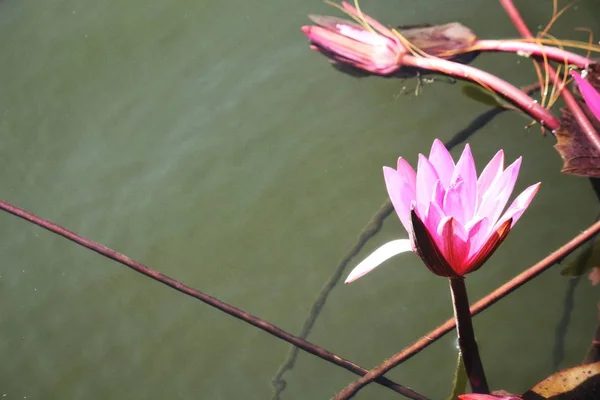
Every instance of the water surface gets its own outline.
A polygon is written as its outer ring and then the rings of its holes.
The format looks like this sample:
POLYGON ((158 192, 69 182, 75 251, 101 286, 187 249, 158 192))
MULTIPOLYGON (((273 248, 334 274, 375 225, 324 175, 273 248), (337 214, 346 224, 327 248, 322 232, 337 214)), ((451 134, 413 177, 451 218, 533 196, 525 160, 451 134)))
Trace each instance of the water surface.
MULTIPOLYGON (((321 2, 241 1, 133 1, 5 0, 0 5, 0 74, 3 78, 3 94, 0 98, 0 147, 2 198, 111 247, 169 275, 297 334, 311 305, 366 223, 386 198, 380 166, 393 165, 400 154, 415 163, 418 152, 427 152, 434 137, 447 141, 488 108, 460 95, 461 84, 434 83, 414 97, 415 80, 355 79, 331 69, 324 58, 309 50, 299 29, 308 13, 339 14, 321 2)), ((288 352, 288 344, 10 215, 0 215, 0 244, 4 261, 0 266, 0 392, 6 399, 269 399, 273 393, 269 383, 288 352)), ((501 147, 510 161, 523 154, 524 161, 517 191, 538 180, 544 183, 534 203, 487 266, 467 279, 472 299, 481 297, 550 252, 590 224, 597 214, 597 201, 586 179, 560 175, 561 160, 552 147, 554 140, 535 129, 523 130, 527 117, 504 112, 468 140, 480 167, 501 147)), ((414 255, 403 255, 352 286, 335 288, 308 339, 366 367, 372 367, 448 318, 452 313, 446 281, 432 276, 414 255)), ((474 320, 492 387, 521 392, 554 370, 556 348, 565 350, 558 367, 572 366, 582 360, 594 329, 599 291, 583 279, 572 292, 574 305, 565 334, 554 335, 564 313, 569 284, 557 266, 474 320)), ((383 0, 362 2, 363 9, 388 24, 462 22, 486 39, 517 36, 498 4, 459 0, 407 2, 383 0)), ((451 334, 388 375, 436 400, 449 393, 456 352, 451 334)), ((356 377, 311 355, 301 354, 293 370, 287 373, 284 399, 326 399, 356 377)), ((536 80, 530 62, 510 55, 492 54, 479 57, 474 64, 522 86, 536 80)), ((587 26, 599 32, 600 1, 581 1, 555 25, 556 37, 587 39, 573 27, 587 26)), ((529 0, 518 4, 531 27, 544 26, 552 10, 547 1, 529 0)), ((359 255, 359 259, 387 240, 406 236, 396 218, 392 216, 359 255)), ((356 397, 363 399, 396 399, 394 392, 371 385, 356 397)), ((463 145, 452 150, 458 157, 463 145)))

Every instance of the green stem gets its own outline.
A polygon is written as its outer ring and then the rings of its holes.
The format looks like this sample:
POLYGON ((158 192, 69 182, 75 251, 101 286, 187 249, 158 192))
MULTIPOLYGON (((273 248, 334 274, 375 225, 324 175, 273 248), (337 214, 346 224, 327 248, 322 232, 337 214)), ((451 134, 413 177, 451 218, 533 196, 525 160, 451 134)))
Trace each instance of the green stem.
POLYGON ((464 278, 450 278, 450 285, 456 322, 456 326, 460 351, 462 355, 472 391, 475 393, 489 394, 489 390, 479 353, 475 337, 471 318, 470 309, 464 278))

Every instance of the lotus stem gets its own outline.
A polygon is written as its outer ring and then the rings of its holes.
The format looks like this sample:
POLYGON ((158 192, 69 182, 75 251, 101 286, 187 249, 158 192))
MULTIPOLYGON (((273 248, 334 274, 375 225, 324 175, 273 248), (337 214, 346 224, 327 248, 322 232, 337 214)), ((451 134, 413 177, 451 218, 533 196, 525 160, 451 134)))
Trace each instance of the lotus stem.
MULTIPOLYGON (((562 86, 560 90, 561 95, 566 105, 573 115, 583 132, 594 147, 600 152, 600 137, 583 111, 571 93, 562 86)), ((527 39, 533 39, 533 35, 525 23, 516 7, 511 0, 500 0, 501 4, 521 36, 527 39)), ((548 64, 547 72, 555 85, 561 83, 557 82, 558 77, 553 67, 548 64)))
MULTIPOLYGON (((201 301, 233 317, 243 321, 324 360, 328 361, 358 375, 364 375, 369 371, 362 367, 286 331, 264 320, 250 314, 234 306, 223 302, 218 299, 186 285, 138 262, 101 244, 81 236, 54 223, 4 201, 0 201, 0 210, 4 211, 65 238, 102 256, 117 262, 131 269, 181 293, 201 301)), ((375 380, 380 384, 411 399, 418 400, 428 400, 426 397, 385 377, 380 377, 375 380)))
MULTIPOLYGON (((476 302, 471 308, 471 316, 477 315, 539 275, 576 250, 585 243, 600 234, 600 221, 597 221, 555 251, 476 302)), ((420 352, 453 330, 457 324, 455 318, 451 318, 423 336, 415 342, 395 354, 373 369, 366 375, 350 384, 336 395, 335 400, 346 400, 357 394, 362 388, 420 352)))
POLYGON ((509 83, 491 74, 470 66, 439 58, 429 57, 417 57, 409 55, 405 55, 402 59, 403 66, 407 66, 439 72, 443 74, 474 82, 490 89, 507 99, 524 112, 529 115, 537 121, 543 126, 553 131, 560 127, 560 121, 551 113, 540 105, 533 99, 521 90, 509 83))
POLYGON ((551 60, 576 66, 583 69, 593 62, 585 57, 560 48, 549 46, 540 45, 536 43, 525 42, 517 40, 479 40, 473 44, 473 50, 478 51, 488 51, 511 52, 527 57, 534 56, 544 56, 551 60))
POLYGON ((449 279, 451 291, 457 331, 459 348, 462 355, 472 391, 476 393, 488 394, 489 390, 479 353, 474 333, 466 287, 463 277, 449 279))
POLYGON ((531 39, 533 36, 531 32, 520 15, 519 11, 513 4, 512 0, 500 0, 500 2, 508 16, 519 33, 523 38, 531 39))

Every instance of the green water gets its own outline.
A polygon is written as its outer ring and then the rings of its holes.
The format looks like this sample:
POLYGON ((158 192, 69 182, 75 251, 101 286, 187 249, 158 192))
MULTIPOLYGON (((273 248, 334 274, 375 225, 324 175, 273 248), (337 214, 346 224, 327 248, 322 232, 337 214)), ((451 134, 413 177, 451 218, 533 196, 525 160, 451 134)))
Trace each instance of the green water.
MULTIPOLYGON (((418 98, 411 94, 415 81, 351 78, 329 67, 326 59, 310 51, 299 29, 309 13, 340 15, 319 1, 175 1, 5 0, 0 3, 0 75, 3 89, 0 104, 1 198, 124 253, 179 280, 244 309, 294 333, 299 333, 310 306, 362 229, 386 197, 381 171, 401 154, 413 162, 438 137, 446 142, 488 108, 460 95, 461 84, 431 83, 418 98)), ((290 347, 267 334, 10 215, 0 214, 0 396, 5 399, 270 399, 270 382, 290 347)), ((522 127, 530 121, 520 114, 503 113, 469 139, 480 167, 501 147, 511 160, 523 154, 524 161, 517 189, 542 180, 543 186, 532 206, 487 266, 467 279, 471 297, 474 301, 532 264, 592 223, 599 203, 585 179, 560 174, 561 160, 552 147, 554 140, 522 127)), ((433 276, 414 255, 402 255, 354 285, 335 288, 308 339, 363 366, 371 368, 448 318, 452 314, 446 280, 433 276)), ((492 388, 521 392, 555 370, 553 352, 564 349, 559 368, 580 363, 592 337, 600 292, 583 278, 575 288, 566 333, 557 336, 570 281, 559 275, 559 265, 474 320, 492 388)), ((485 38, 515 37, 515 31, 496 2, 379 0, 362 2, 363 9, 388 24, 443 23, 458 20, 485 38)), ((456 352, 451 334, 388 375, 435 400, 449 394, 456 352)), ((351 373, 302 352, 293 370, 285 374, 287 386, 282 399, 327 399, 355 378, 351 373)), ((492 54, 479 57, 474 64, 521 86, 536 80, 529 62, 510 55, 492 54)), ((558 22, 552 32, 559 37, 588 39, 571 28, 587 26, 599 33, 600 1, 582 0, 558 22)), ((550 1, 527 0, 517 2, 530 26, 545 25, 551 13, 550 1)), ((406 235, 394 216, 361 252, 359 259, 388 240, 406 235)), ((395 393, 371 384, 356 397, 362 399, 398 399, 395 393)))

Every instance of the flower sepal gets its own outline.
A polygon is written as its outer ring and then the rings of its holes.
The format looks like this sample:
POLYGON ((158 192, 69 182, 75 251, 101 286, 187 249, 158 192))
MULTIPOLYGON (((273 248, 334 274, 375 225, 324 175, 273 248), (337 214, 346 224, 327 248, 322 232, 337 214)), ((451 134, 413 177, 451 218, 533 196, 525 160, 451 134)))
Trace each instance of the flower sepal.
POLYGON ((446 277, 459 277, 459 276, 448 263, 434 240, 429 233, 425 225, 418 216, 414 208, 411 211, 411 220, 412 234, 410 235, 413 247, 416 253, 422 260, 428 269, 436 275, 446 277))
MULTIPOLYGON (((463 276, 480 268, 494 252, 508 235, 513 220, 510 218, 500 225, 496 231, 489 237, 487 241, 478 253, 460 270, 454 269, 445 257, 414 208, 411 211, 411 221, 412 231, 410 235, 413 247, 428 269, 436 275, 451 278, 458 278, 463 276)), ((451 227, 453 222, 451 217, 447 224, 451 227)))

